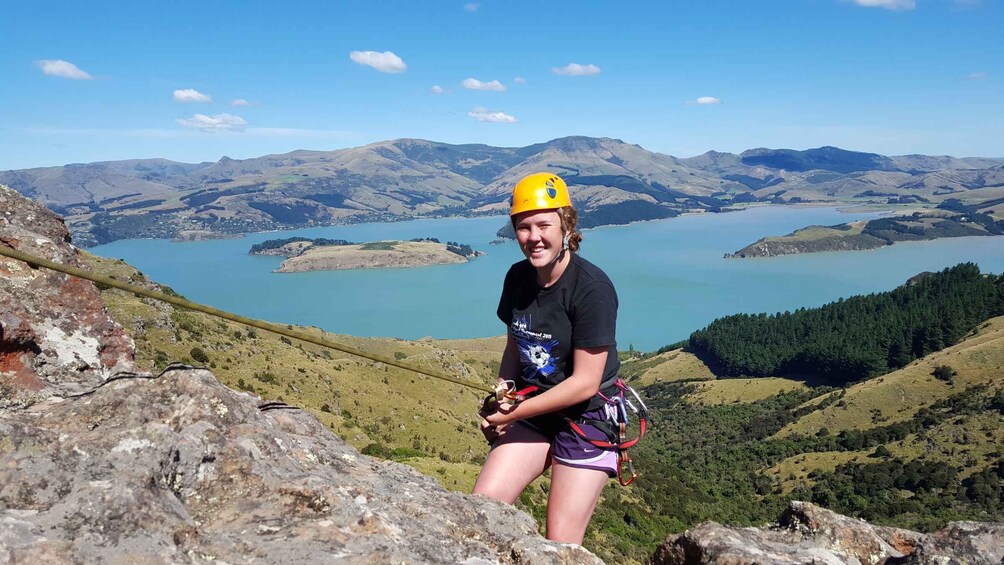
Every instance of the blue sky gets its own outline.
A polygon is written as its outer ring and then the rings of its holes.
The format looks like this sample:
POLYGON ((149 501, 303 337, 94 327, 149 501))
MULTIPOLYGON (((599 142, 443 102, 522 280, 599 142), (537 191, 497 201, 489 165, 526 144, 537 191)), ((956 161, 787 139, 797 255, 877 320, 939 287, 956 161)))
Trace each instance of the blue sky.
POLYGON ((300 149, 330 150, 401 137, 414 137, 446 142, 522 146, 568 135, 609 136, 681 158, 712 150, 736 152, 755 147, 802 149, 827 145, 893 155, 914 153, 1004 157, 1004 10, 999 0, 821 0, 646 2, 525 2, 520 0, 351 2, 67 2, 7 2, 0 68, 0 170, 118 159, 161 157, 187 162, 251 157, 300 149))

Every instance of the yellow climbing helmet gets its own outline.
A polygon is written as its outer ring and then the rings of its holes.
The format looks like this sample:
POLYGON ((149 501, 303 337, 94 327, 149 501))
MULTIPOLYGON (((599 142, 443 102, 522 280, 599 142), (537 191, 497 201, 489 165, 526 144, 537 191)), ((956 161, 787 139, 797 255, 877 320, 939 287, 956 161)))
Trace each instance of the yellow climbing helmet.
POLYGON ((515 185, 510 200, 510 217, 527 211, 555 209, 572 205, 566 183, 559 177, 551 173, 542 172, 528 175, 522 179, 515 185))

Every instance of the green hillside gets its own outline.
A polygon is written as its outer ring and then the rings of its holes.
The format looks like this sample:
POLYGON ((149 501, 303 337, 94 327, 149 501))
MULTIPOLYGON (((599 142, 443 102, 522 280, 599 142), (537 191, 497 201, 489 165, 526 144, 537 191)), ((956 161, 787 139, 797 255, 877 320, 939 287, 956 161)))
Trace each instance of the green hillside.
POLYGON ((817 308, 774 314, 738 314, 718 319, 690 336, 688 348, 725 375, 737 377, 788 376, 839 385, 879 375, 904 366, 918 358, 951 345, 990 317, 1004 315, 1004 276, 982 274, 976 264, 966 263, 932 274, 915 277, 908 283, 892 291, 848 298, 817 308))

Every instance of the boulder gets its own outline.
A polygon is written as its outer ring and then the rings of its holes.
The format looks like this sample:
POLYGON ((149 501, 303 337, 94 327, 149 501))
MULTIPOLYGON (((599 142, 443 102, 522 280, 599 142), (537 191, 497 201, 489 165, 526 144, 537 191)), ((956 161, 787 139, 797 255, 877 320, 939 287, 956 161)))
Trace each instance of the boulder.
POLYGON ((733 528, 710 522, 680 534, 671 535, 660 545, 652 559, 652 565, 892 565, 907 564, 916 565, 999 565, 1004 559, 1004 524, 956 522, 933 534, 923 534, 903 529, 871 525, 861 520, 844 516, 809 503, 794 501, 776 525, 769 528, 733 528))
POLYGON ((601 563, 580 546, 556 544, 540 538, 532 518, 513 507, 489 499, 451 492, 407 466, 359 454, 306 412, 280 403, 263 403, 251 394, 235 392, 221 385, 209 371, 177 365, 157 376, 132 375, 115 378, 74 399, 54 395, 29 407, 0 411, 0 563, 327 563, 337 561, 375 563, 601 563))

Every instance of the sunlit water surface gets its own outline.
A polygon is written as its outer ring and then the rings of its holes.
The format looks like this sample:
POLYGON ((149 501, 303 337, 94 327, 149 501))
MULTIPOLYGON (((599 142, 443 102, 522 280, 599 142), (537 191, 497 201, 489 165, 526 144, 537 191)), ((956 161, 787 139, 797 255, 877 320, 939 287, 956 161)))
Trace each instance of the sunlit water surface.
MULTIPOLYGON (((329 227, 253 234, 241 239, 178 243, 162 240, 124 240, 90 249, 100 256, 122 258, 158 282, 166 284, 189 299, 246 316, 277 322, 316 326, 332 332, 368 336, 459 338, 501 335, 506 329, 494 315, 503 277, 509 265, 523 258, 516 244, 488 245, 507 217, 439 219, 329 227), (467 244, 488 254, 464 264, 402 269, 377 269, 273 274, 282 258, 247 255, 251 245, 269 239, 295 236, 368 241, 430 237, 467 244)), ((1004 272, 1004 237, 974 237, 899 244, 871 251, 834 252, 761 259, 726 259, 722 256, 768 235, 782 235, 809 225, 829 225, 880 216, 875 212, 842 212, 834 208, 761 207, 733 213, 696 215, 585 231, 581 255, 607 271, 619 294, 618 345, 622 349, 652 350, 680 340, 719 317, 738 312, 774 312, 821 305, 839 298, 893 289, 918 272, 939 270, 966 260, 977 263, 984 272, 1004 272)))

